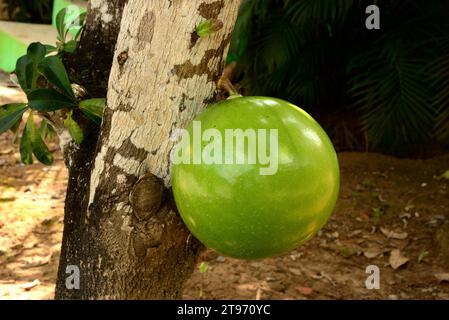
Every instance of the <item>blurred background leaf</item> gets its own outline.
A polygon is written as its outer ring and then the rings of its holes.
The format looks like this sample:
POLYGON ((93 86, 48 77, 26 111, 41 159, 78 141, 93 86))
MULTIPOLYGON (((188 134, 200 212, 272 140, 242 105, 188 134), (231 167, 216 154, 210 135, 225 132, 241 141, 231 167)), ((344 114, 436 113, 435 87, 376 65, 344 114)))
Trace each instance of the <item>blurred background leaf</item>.
POLYGON ((53 3, 53 0, 4 0, 5 5, 4 11, 9 19, 15 21, 37 23, 51 23, 53 3))

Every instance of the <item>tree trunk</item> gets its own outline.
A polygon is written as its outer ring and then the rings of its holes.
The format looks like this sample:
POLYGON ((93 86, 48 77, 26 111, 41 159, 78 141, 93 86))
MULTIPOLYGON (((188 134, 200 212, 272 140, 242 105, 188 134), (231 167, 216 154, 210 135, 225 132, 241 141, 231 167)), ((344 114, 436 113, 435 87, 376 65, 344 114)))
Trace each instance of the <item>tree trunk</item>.
MULTIPOLYGON (((82 290, 67 290, 65 280, 67 276, 65 268, 69 265, 79 265, 79 261, 86 255, 80 248, 80 239, 87 239, 88 234, 84 233, 83 221, 87 208, 90 178, 99 132, 98 128, 92 125, 90 121, 82 118, 77 120, 83 128, 85 138, 82 144, 78 146, 72 142, 64 150, 64 159, 67 166, 69 176, 65 204, 64 228, 55 297, 59 299, 81 299, 83 294, 82 290)), ((119 31, 124 6, 128 0, 108 0, 102 2, 100 7, 98 1, 94 2, 94 7, 89 2, 84 30, 78 47, 74 54, 64 56, 64 63, 72 81, 86 88, 89 97, 106 97, 107 85, 112 64, 115 46, 119 31), (104 20, 111 20, 111 23, 105 23, 104 20)))
MULTIPOLYGON (((148 299, 181 298, 183 285, 190 275, 201 247, 184 226, 177 213, 170 189, 170 169, 169 154, 174 145, 171 135, 176 128, 182 128, 215 98, 215 82, 221 74, 240 0, 219 1, 195 0, 129 0, 124 9, 107 92, 107 104, 94 157, 78 152, 69 165, 84 173, 71 170, 67 197, 64 235, 56 294, 57 299, 148 299), (223 28, 207 37, 198 39, 194 32, 196 25, 207 19, 223 20, 223 28), (80 290, 66 288, 66 268, 69 264, 80 268, 80 290)), ((97 5, 101 1, 91 1, 97 5)))

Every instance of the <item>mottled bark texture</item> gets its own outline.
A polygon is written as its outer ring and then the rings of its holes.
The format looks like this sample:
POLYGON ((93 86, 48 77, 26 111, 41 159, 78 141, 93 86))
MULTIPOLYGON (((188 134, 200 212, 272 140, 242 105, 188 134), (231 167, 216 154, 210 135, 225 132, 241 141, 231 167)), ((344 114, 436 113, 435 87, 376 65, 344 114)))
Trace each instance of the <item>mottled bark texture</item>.
POLYGON ((88 6, 88 14, 86 15, 84 31, 78 47, 74 54, 65 56, 65 62, 72 82, 80 84, 86 89, 90 97, 105 97, 106 95, 108 82, 115 46, 117 40, 123 9, 128 0, 90 0, 88 6))
MULTIPOLYGON (((79 114, 75 114, 76 119, 83 129, 85 136, 83 143, 79 147, 71 141, 64 151, 64 159, 68 169, 69 176, 65 204, 64 229, 55 298, 60 299, 81 299, 83 293, 79 290, 66 290, 65 280, 67 276, 66 270, 67 265, 75 264, 88 254, 82 251, 84 245, 80 242, 89 233, 85 233, 83 219, 87 210, 90 176, 100 129, 79 114)), ((108 10, 91 9, 93 4, 89 3, 85 26, 79 45, 75 53, 64 57, 64 62, 72 82, 82 85, 86 89, 88 97, 106 97, 107 85, 112 64, 115 46, 119 31, 124 5, 129 0, 108 0, 103 2, 103 7, 107 6, 108 10), (104 23, 104 17, 105 13, 108 20, 111 14, 113 23, 104 23)))
MULTIPOLYGON (((201 0, 129 0, 124 9, 107 91, 107 105, 94 158, 89 158, 86 165, 93 163, 88 185, 78 197, 80 204, 76 210, 66 207, 66 226, 63 247, 57 290, 57 298, 98 299, 151 299, 180 298, 184 283, 190 275, 201 247, 184 226, 176 210, 170 189, 170 153, 175 143, 171 137, 175 129, 185 127, 191 119, 215 99, 215 83, 222 71, 240 0, 217 1, 201 0), (193 37, 196 25, 207 19, 218 19, 224 22, 221 30, 204 38, 193 37), (65 288, 65 268, 68 264, 79 266, 81 273, 81 290, 69 290, 65 288)), ((72 183, 87 183, 83 180, 72 183)))

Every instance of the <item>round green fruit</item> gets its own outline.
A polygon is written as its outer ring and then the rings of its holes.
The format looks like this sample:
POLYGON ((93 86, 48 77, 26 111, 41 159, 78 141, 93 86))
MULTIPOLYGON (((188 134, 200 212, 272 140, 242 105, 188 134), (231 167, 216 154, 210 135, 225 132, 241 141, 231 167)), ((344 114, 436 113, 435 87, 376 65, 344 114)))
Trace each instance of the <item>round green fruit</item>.
POLYGON ((184 133, 180 142, 172 155, 172 184, 175 201, 181 216, 191 233, 205 245, 227 256, 244 259, 254 259, 270 257, 286 253, 308 240, 325 224, 334 208, 339 190, 339 168, 336 153, 327 135, 315 120, 303 110, 283 100, 265 97, 237 97, 220 102, 208 108, 193 121, 184 133))

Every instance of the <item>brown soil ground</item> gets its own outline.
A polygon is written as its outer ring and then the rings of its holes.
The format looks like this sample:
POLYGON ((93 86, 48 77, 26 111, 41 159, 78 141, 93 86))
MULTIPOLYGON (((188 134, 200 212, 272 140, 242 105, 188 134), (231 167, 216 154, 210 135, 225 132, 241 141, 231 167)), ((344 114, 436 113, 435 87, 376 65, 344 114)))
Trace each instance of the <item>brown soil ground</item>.
MULTIPOLYGON (((200 272, 198 267, 185 287, 185 299, 342 299, 449 299, 449 265, 447 261, 447 243, 449 211, 449 181, 437 178, 449 167, 449 156, 428 160, 402 160, 376 154, 352 153, 341 153, 340 158, 342 177, 341 192, 337 207, 329 222, 315 238, 296 250, 280 257, 258 261, 243 261, 222 257, 209 249, 202 255, 199 262, 206 262, 207 272, 200 272), (364 286, 367 275, 364 271, 368 265, 377 265, 380 269, 380 290, 369 290, 364 286), (391 251, 397 249, 408 261, 396 269, 392 268, 391 251)), ((59 253, 62 229, 63 206, 67 175, 60 156, 51 168, 40 165, 24 166, 19 163, 16 147, 10 145, 10 140, 2 135, 0 145, 0 299, 52 299, 59 253)))
MULTIPOLYGON (((449 180, 440 177, 449 167, 449 155, 427 160, 398 159, 377 154, 361 153, 340 153, 339 157, 342 177, 340 197, 334 213, 328 223, 315 238, 299 248, 281 257, 257 261, 243 261, 222 257, 210 250, 204 252, 198 261, 208 268, 197 268, 185 288, 184 297, 190 299, 449 299, 449 180), (380 270, 380 290, 367 290, 365 281, 369 275, 365 272, 368 265, 376 265, 380 270)), ((56 151, 56 161, 50 168, 37 163, 27 167, 20 164, 17 145, 12 145, 13 137, 9 133, 0 136, 0 299, 52 299, 62 232, 63 208, 67 176, 60 154, 56 151)))

